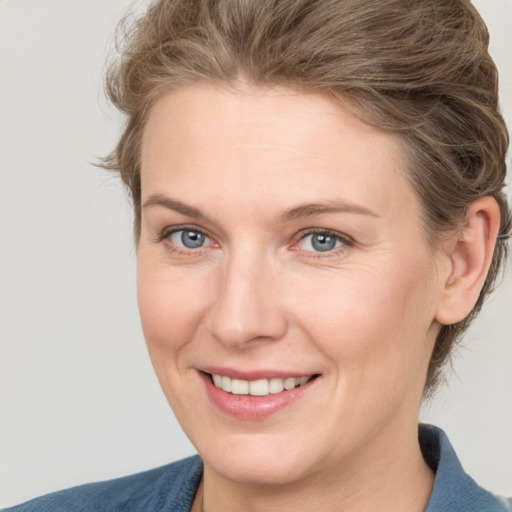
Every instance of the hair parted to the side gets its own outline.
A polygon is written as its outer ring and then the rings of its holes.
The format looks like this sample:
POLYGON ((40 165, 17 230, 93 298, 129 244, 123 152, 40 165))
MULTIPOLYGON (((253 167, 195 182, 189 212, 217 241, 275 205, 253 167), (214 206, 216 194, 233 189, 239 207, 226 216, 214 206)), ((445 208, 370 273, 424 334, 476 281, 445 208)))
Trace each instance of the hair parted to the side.
POLYGON ((428 371, 425 394, 433 392, 454 345, 479 311, 496 281, 505 258, 511 226, 511 215, 503 190, 506 173, 505 157, 508 145, 508 133, 498 105, 498 79, 496 67, 488 52, 489 35, 485 24, 469 0, 160 0, 150 4, 145 15, 138 18, 127 17, 120 26, 119 56, 111 63, 107 75, 107 91, 112 101, 127 117, 125 129, 114 152, 104 160, 104 167, 117 171, 131 192, 135 216, 135 237, 138 242, 141 215, 140 160, 142 134, 149 111, 160 94, 180 86, 205 81, 235 86, 240 79, 255 86, 282 86, 329 96, 366 122, 401 137, 408 160, 409 178, 422 202, 426 237, 433 245, 445 232, 459 228, 469 203, 480 197, 491 196, 498 202, 501 212, 501 227, 490 271, 475 307, 466 319, 454 325, 443 326, 438 336, 428 371))

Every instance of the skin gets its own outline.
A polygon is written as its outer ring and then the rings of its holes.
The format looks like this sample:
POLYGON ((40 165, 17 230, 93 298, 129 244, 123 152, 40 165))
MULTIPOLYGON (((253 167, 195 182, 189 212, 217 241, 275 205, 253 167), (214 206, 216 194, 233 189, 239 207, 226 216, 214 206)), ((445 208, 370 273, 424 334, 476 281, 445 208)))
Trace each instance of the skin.
POLYGON ((430 356, 441 321, 448 323, 467 313, 488 268, 491 241, 499 216, 491 201, 468 210, 467 235, 452 239, 434 255, 426 242, 420 219, 420 204, 406 176, 399 140, 365 124, 324 97, 281 89, 242 88, 237 90, 197 84, 168 93, 156 101, 145 128, 142 151, 142 223, 138 255, 138 298, 144 333, 157 376, 176 417, 205 462, 204 476, 194 507, 208 511, 425 510, 435 477, 422 459, 417 439, 417 419, 430 356), (209 401, 198 368, 219 366, 243 370, 269 370, 320 375, 299 399, 267 418, 246 420, 225 414, 209 401), (311 229, 327 230, 338 239, 335 249, 320 253, 311 245, 311 229), (205 245, 193 250, 182 246, 179 228, 205 233, 205 245))

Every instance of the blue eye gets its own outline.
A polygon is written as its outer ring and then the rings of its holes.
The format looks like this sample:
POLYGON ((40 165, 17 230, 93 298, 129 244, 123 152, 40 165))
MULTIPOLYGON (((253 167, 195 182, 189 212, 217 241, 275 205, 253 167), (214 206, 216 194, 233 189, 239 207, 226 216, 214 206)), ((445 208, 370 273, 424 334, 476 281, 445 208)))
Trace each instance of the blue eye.
POLYGON ((301 249, 308 251, 321 252, 327 252, 342 246, 345 244, 338 236, 330 233, 312 233, 305 236, 301 239, 300 244, 301 249))
POLYGON ((189 249, 197 249, 203 247, 210 239, 203 233, 199 231, 190 229, 182 229, 173 232, 170 236, 170 239, 173 244, 179 247, 189 249))

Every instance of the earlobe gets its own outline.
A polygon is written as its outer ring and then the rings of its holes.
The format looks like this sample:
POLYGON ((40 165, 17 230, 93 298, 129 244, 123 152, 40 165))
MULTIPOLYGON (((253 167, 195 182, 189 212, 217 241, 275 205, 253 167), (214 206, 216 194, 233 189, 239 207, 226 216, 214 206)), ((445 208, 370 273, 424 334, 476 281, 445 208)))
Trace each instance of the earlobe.
POLYGON ((497 203, 493 197, 484 197, 472 202, 466 213, 464 224, 462 229, 456 233, 451 241, 448 257, 448 263, 445 281, 436 313, 436 320, 443 325, 453 324, 461 321, 470 313, 478 298, 491 264, 500 224, 500 211, 497 203))

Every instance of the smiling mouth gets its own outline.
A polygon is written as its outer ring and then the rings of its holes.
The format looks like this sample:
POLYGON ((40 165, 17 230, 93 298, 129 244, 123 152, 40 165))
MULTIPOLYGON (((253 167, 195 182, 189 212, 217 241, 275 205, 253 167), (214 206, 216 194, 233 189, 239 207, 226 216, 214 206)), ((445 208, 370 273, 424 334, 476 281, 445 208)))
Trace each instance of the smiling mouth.
POLYGON ((317 377, 318 375, 299 377, 275 378, 254 380, 250 381, 246 380, 231 378, 227 376, 216 374, 209 374, 211 382, 218 388, 228 393, 236 395, 265 396, 281 393, 302 386, 317 377))

